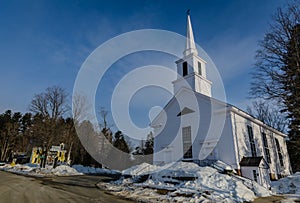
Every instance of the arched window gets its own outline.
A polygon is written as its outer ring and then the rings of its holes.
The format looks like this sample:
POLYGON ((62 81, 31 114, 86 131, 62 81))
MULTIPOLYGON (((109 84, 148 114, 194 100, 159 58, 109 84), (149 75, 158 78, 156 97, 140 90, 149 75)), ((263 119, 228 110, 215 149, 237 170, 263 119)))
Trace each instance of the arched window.
POLYGON ((186 76, 188 73, 188 69, 187 62, 183 62, 183 76, 186 76))

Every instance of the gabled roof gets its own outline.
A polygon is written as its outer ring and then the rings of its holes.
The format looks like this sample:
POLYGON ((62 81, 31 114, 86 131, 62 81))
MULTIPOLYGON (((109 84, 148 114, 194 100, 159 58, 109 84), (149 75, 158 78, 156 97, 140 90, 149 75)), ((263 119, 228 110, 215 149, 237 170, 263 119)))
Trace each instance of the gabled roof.
POLYGON ((258 157, 243 157, 240 163, 240 166, 252 166, 259 167, 260 164, 263 158, 264 157, 260 156, 258 157))
MULTIPOLYGON (((171 100, 167 103, 163 109, 166 110, 166 108, 172 104, 175 99, 176 101, 176 96, 180 94, 182 91, 186 91, 194 94, 197 98, 201 98, 209 101, 214 102, 220 105, 224 105, 224 106, 228 111, 233 112, 245 118, 250 120, 255 123, 264 127, 271 131, 276 132, 274 133, 278 134, 283 137, 287 137, 287 135, 279 131, 268 125, 257 119, 243 110, 242 110, 235 106, 219 100, 212 97, 210 97, 194 91, 185 87, 182 87, 171 100)), ((152 122, 152 123, 156 121, 160 114, 158 114, 152 122)))
POLYGON ((177 114, 177 116, 180 116, 195 112, 195 111, 186 107, 184 107, 182 111, 177 114))

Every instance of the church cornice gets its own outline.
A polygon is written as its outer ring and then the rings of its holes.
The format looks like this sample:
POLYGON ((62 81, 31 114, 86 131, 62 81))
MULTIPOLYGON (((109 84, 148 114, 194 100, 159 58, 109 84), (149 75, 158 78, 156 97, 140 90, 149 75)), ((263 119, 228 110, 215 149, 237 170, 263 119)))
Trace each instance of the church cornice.
POLYGON ((187 59, 195 57, 196 58, 200 61, 206 64, 207 64, 207 62, 199 56, 193 53, 192 53, 188 55, 183 57, 184 58, 178 59, 180 60, 175 61, 176 64, 186 61, 187 59))
POLYGON ((244 118, 249 120, 254 123, 258 124, 259 126, 263 127, 272 132, 281 136, 285 138, 286 137, 288 137, 289 136, 285 134, 268 125, 254 117, 250 115, 244 111, 240 109, 239 108, 232 105, 230 105, 230 111, 237 114, 238 115, 244 118))
POLYGON ((212 82, 204 77, 195 72, 191 73, 183 77, 181 77, 171 82, 173 83, 173 84, 180 81, 185 80, 187 79, 196 76, 194 77, 198 77, 210 84, 212 84, 212 82))

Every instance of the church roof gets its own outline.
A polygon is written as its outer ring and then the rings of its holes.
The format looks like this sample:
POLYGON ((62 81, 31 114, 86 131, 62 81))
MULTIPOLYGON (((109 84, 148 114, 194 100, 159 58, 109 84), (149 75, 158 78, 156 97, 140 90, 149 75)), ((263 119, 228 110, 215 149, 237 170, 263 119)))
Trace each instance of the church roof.
MULTIPOLYGON (((233 112, 247 119, 248 119, 257 124, 263 126, 269 130, 272 131, 277 134, 282 136, 283 137, 287 137, 287 135, 277 130, 261 121, 244 111, 235 106, 220 100, 204 95, 193 90, 189 89, 183 87, 183 88, 174 95, 172 99, 170 99, 168 103, 165 105, 163 109, 166 110, 176 99, 176 95, 180 94, 181 92, 185 90, 191 93, 192 93, 198 98, 204 99, 208 101, 217 103, 220 105, 224 105, 228 111, 233 112)), ((152 125, 152 123, 155 123, 156 119, 159 117, 160 113, 152 120, 152 121, 150 125, 152 125)))
POLYGON ((182 111, 177 114, 177 116, 180 116, 185 115, 191 113, 192 113, 195 111, 186 107, 184 107, 182 111))
POLYGON ((240 166, 251 166, 258 167, 260 164, 263 158, 264 157, 260 156, 258 157, 243 157, 240 163, 240 166))
POLYGON ((200 93, 193 91, 195 95, 201 96, 202 97, 206 97, 212 101, 212 102, 216 102, 220 104, 222 104, 232 112, 233 112, 243 117, 252 121, 253 122, 258 124, 259 125, 263 126, 272 131, 284 137, 287 137, 287 135, 270 126, 258 119, 241 109, 233 105, 219 100, 212 97, 209 97, 200 93))

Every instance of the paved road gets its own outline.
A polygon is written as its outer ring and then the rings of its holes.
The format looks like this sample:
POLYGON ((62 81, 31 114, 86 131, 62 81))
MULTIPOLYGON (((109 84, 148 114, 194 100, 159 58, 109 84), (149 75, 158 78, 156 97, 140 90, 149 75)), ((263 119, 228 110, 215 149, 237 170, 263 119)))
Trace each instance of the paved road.
POLYGON ((78 202, 82 203, 89 202, 112 203, 128 203, 131 201, 122 200, 110 195, 99 189, 95 185, 98 181, 102 180, 107 177, 91 176, 83 176, 61 177, 54 177, 38 178, 28 177, 17 175, 2 171, 0 171, 0 202, 10 203, 8 202, 17 203, 49 203, 53 203, 78 202))

